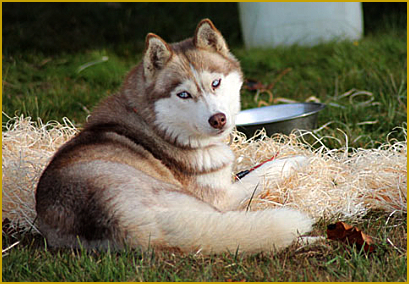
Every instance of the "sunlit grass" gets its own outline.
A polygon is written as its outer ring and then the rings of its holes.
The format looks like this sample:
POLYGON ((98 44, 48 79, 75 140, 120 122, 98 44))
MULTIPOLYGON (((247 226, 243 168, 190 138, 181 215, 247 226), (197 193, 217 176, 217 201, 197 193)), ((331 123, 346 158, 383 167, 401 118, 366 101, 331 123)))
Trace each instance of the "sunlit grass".
MULTIPOLYGON (((16 242, 21 242, 3 253, 2 281, 348 281, 407 281, 406 255, 407 229, 406 215, 394 214, 390 216, 382 212, 371 212, 358 226, 376 241, 376 251, 370 255, 337 242, 324 242, 304 248, 291 247, 277 254, 238 255, 227 253, 221 256, 177 255, 170 253, 141 252, 129 249, 119 252, 93 252, 49 249, 42 238, 29 235, 19 236, 15 239, 3 234, 3 249, 7 249, 16 242)), ((256 93, 242 89, 242 109, 258 106, 261 100, 271 104, 281 102, 280 98, 302 102, 312 98, 319 100, 328 106, 319 115, 317 135, 335 137, 323 141, 330 147, 339 148, 344 147, 347 141, 350 147, 374 148, 388 138, 404 139, 402 131, 393 132, 395 127, 406 127, 407 115, 407 53, 406 32, 390 22, 381 33, 369 35, 357 42, 334 42, 311 47, 298 46, 248 50, 240 46, 232 46, 232 50, 241 62, 245 77, 259 81, 266 85, 273 84, 271 102, 268 94, 260 94, 255 101, 256 93)), ((93 107, 103 98, 118 91, 129 69, 141 59, 143 49, 133 50, 134 45, 125 43, 111 48, 97 48, 75 53, 55 53, 51 55, 39 52, 7 51, 3 56, 2 110, 9 115, 22 114, 47 121, 68 118, 79 127, 83 124, 93 107)), ((325 236, 327 222, 322 219, 315 227, 314 234, 325 236)), ((3 115, 3 124, 9 118, 3 115)))

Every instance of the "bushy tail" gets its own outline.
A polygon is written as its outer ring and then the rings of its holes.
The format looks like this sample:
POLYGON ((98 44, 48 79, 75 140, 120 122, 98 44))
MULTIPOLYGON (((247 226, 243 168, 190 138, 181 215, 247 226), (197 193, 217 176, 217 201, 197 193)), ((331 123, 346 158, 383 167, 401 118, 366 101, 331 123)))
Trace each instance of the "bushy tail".
POLYGON ((160 227, 163 233, 163 238, 168 245, 172 247, 177 247, 185 251, 195 252, 199 250, 204 253, 219 253, 227 251, 234 252, 238 251, 252 253, 263 251, 279 250, 284 248, 291 244, 298 236, 309 232, 312 228, 313 221, 309 217, 298 211, 285 208, 251 212, 233 211, 222 213, 214 211, 170 211, 161 213, 156 216, 160 227))

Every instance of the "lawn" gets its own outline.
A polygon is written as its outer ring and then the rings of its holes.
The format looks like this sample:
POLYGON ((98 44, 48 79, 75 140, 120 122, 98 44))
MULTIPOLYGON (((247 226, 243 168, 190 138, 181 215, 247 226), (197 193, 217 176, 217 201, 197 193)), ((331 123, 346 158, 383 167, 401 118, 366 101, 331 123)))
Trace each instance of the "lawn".
MULTIPOLYGON (((406 248, 406 217, 395 214, 388 216, 381 212, 373 212, 358 224, 360 228, 373 237, 376 242, 375 251, 369 254, 356 248, 337 242, 323 242, 303 248, 292 246, 277 254, 263 253, 252 255, 237 255, 233 252, 218 256, 188 255, 176 255, 172 253, 156 253, 151 250, 143 252, 130 249, 119 252, 97 252, 93 251, 49 250, 41 238, 28 235, 21 239, 22 243, 8 251, 3 257, 2 281, 91 281, 95 282, 104 281, 211 281, 354 281, 378 281, 383 282, 407 280, 406 248)), ((325 231, 326 221, 322 220, 316 226, 314 233, 321 234, 325 231)))
MULTIPOLYGON (((293 246, 277 254, 237 255, 233 252, 218 256, 184 255, 129 249, 119 252, 95 252, 49 249, 41 237, 29 234, 12 237, 3 232, 3 250, 17 241, 21 242, 2 255, 2 281, 382 281, 406 281, 407 214, 377 212, 370 212, 363 220, 353 223, 376 240, 375 250, 371 254, 335 241, 326 241, 302 248, 293 246)), ((303 102, 312 99, 325 103, 327 107, 319 115, 317 137, 327 137, 323 141, 330 148, 342 148, 347 144, 353 148, 373 148, 389 139, 406 140, 406 133, 395 128, 407 126, 407 49, 406 10, 404 14, 393 14, 368 27, 369 32, 359 41, 332 42, 311 47, 297 46, 247 50, 241 45, 240 36, 233 33, 230 25, 223 30, 223 16, 217 15, 222 32, 227 33, 232 51, 240 61, 246 78, 256 80, 266 85, 271 84, 272 101, 266 92, 256 95, 254 91, 242 89, 242 109, 256 107, 264 101, 271 104, 284 99, 303 102)), ((123 38, 115 44, 106 44, 98 40, 105 35, 112 35, 106 27, 106 34, 95 34, 94 45, 86 46, 83 39, 76 44, 61 40, 58 50, 43 39, 45 49, 41 50, 41 37, 35 39, 29 35, 29 24, 12 26, 26 42, 33 41, 33 48, 16 48, 15 42, 25 42, 12 36, 10 31, 3 43, 2 73, 3 77, 2 94, 3 125, 7 122, 8 116, 23 115, 44 121, 55 120, 61 121, 66 116, 79 128, 100 99, 117 91, 130 68, 140 61, 143 50, 143 34, 134 42, 123 38)), ((161 29, 152 22, 151 27, 167 40, 181 40, 186 31, 182 30, 181 35, 167 34, 176 23, 161 29)), ((327 225, 335 220, 321 219, 314 228, 314 235, 325 235, 327 225)), ((208 6, 203 6, 200 17, 214 11, 208 6)), ((187 26, 192 26, 197 20, 189 17, 187 26)), ((18 16, 9 11, 7 20, 18 16)), ((165 13, 158 11, 158 16, 166 17, 165 13)), ((121 36, 129 34, 125 27, 121 36)), ((75 35, 70 34, 70 40, 74 42, 75 35)), ((122 21, 132 21, 129 16, 122 21)), ((6 26, 4 31, 9 31, 11 26, 6 26)))

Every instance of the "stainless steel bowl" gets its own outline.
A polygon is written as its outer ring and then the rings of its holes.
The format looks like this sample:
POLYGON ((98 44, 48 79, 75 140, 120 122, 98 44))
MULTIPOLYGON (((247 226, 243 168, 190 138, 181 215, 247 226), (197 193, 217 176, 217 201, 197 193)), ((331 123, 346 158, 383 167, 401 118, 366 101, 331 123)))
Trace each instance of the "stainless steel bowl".
POLYGON ((263 107, 244 110, 237 115, 236 120, 237 129, 241 132, 245 133, 248 138, 253 136, 257 129, 265 128, 268 136, 270 136, 275 133, 290 134, 294 129, 311 130, 317 128, 317 120, 318 112, 325 108, 325 105, 320 103, 293 103, 291 104, 283 104, 263 107))

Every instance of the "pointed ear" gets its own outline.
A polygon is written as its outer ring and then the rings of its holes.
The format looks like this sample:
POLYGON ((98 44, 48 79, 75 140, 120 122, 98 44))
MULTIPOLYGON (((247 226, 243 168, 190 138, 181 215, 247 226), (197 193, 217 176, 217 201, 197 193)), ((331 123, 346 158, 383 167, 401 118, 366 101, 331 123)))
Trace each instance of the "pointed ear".
POLYGON ((152 79, 155 75, 157 71, 161 70, 171 58, 173 53, 169 45, 161 38, 155 34, 149 33, 146 38, 146 45, 145 52, 143 60, 144 72, 145 76, 148 81, 152 79))
POLYGON ((198 25, 196 29, 194 39, 194 43, 196 47, 205 49, 218 52, 226 56, 230 57, 231 55, 229 51, 228 47, 222 35, 216 28, 212 22, 208 19, 203 19, 198 25))

